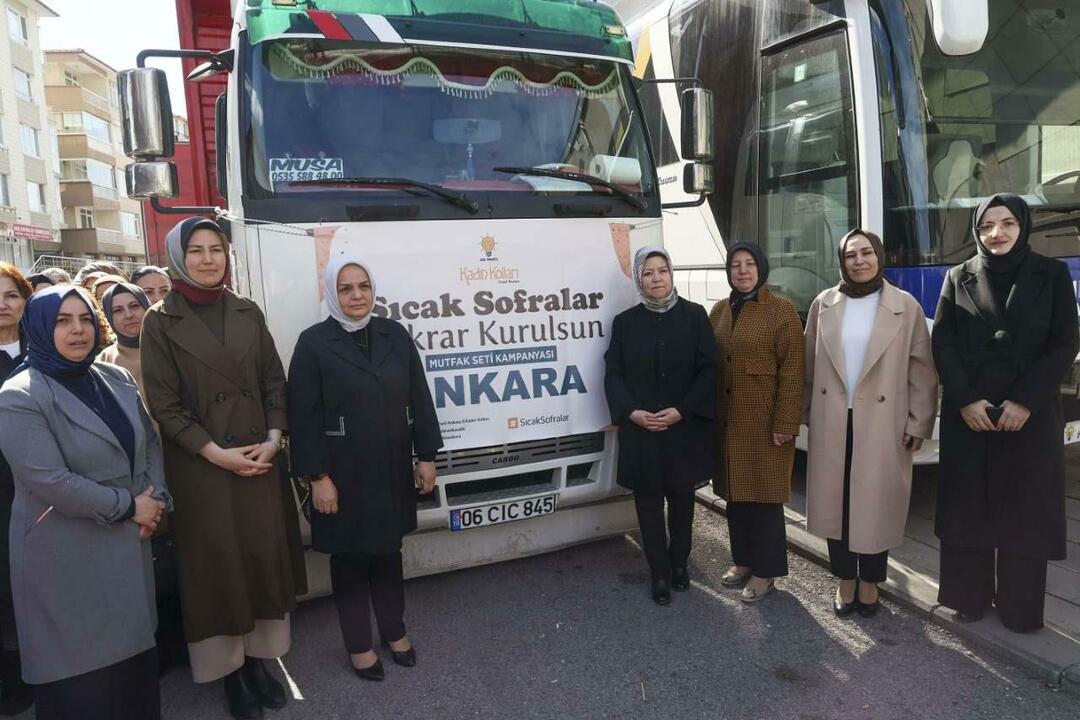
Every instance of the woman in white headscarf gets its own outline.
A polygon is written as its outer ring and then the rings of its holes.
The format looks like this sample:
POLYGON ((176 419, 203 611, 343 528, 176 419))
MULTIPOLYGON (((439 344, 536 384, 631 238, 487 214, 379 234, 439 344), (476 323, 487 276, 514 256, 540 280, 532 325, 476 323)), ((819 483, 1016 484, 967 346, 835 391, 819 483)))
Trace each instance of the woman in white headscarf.
POLYGON ((419 354, 408 332, 398 323, 374 315, 374 280, 369 266, 354 258, 334 258, 328 263, 324 277, 325 302, 330 317, 302 332, 293 353, 289 374, 289 419, 292 428, 291 457, 294 473, 310 480, 312 489, 312 547, 330 555, 332 587, 346 647, 356 675, 369 680, 383 680, 384 668, 374 651, 369 616, 373 607, 381 640, 391 650, 394 662, 407 668, 415 665, 416 655, 405 630, 401 544, 403 536, 416 529, 416 491, 430 494, 436 481, 435 456, 442 442, 435 410, 419 354))
POLYGON ((711 476, 716 405, 717 349, 704 307, 678 297, 673 281, 669 256, 661 247, 645 247, 635 254, 633 273, 641 302, 615 317, 606 356, 605 390, 613 423, 619 427, 618 484, 633 491, 645 555, 651 570, 653 600, 662 606, 670 603, 670 590, 686 591, 690 584, 687 563, 690 552, 695 487, 704 485, 711 476), (666 527, 664 513, 665 498, 668 512, 666 527))

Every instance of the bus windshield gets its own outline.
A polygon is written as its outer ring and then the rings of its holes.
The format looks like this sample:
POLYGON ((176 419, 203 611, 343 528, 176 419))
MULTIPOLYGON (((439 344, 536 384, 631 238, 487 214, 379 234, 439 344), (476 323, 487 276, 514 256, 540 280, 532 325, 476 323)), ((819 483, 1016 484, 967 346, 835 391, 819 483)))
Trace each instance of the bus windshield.
POLYGON ((935 43, 926 0, 907 0, 906 28, 894 25, 890 34, 894 46, 910 37, 910 45, 892 53, 896 74, 890 79, 879 56, 879 83, 896 82, 892 94, 882 91, 883 159, 885 163, 886 236, 891 264, 949 264, 963 261, 975 252, 969 215, 982 199, 1006 190, 1024 196, 1035 212, 1034 250, 1052 256, 1080 255, 1080 237, 1070 212, 1080 207, 1080 65, 1075 54, 1080 32, 1075 14, 1049 3, 988 0, 990 27, 984 47, 967 56, 945 56, 935 43), (913 71, 918 92, 902 92, 913 71), (902 59, 909 51, 911 67, 906 74, 902 59))
POLYGON ((418 46, 360 46, 354 43, 316 39, 266 41, 250 49, 247 73, 245 128, 250 141, 245 148, 246 192, 260 198, 335 193, 386 193, 386 186, 331 182, 341 178, 406 178, 473 195, 504 191, 521 195, 610 193, 609 189, 564 178, 500 171, 502 167, 523 167, 592 175, 636 194, 653 194, 655 180, 642 122, 626 73, 615 62, 528 53, 418 46))

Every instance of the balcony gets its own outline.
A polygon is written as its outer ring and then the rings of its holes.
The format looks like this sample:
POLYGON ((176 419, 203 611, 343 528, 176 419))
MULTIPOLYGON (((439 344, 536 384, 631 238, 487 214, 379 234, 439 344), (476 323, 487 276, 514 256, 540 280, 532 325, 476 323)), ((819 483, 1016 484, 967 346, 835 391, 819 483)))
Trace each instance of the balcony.
POLYGON ((117 155, 111 145, 83 133, 78 129, 62 130, 58 136, 59 155, 61 159, 74 159, 91 158, 111 165, 115 163, 117 155))
POLYGON ((102 228, 61 229, 63 252, 70 255, 128 255, 130 251, 125 244, 119 231, 102 228))
POLYGON ((117 189, 95 185, 87 180, 61 178, 60 184, 62 203, 64 207, 91 207, 102 210, 117 210, 121 208, 117 189))
POLYGON ((114 111, 108 99, 81 87, 73 86, 56 86, 46 86, 46 100, 52 112, 69 112, 86 111, 110 122, 116 122, 114 111))

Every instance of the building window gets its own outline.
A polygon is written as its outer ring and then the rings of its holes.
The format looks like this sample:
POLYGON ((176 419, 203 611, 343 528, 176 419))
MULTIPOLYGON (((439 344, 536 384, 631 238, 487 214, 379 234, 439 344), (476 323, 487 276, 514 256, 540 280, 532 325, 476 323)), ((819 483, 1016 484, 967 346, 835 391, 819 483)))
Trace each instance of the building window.
POLYGON ((83 128, 86 134, 94 138, 107 143, 111 142, 108 122, 90 113, 83 112, 81 119, 83 128))
POLYGON ((87 173, 86 162, 82 160, 77 160, 65 159, 60 161, 61 173, 61 180, 66 180, 79 181, 87 179, 87 173))
POLYGON ((20 124, 20 133, 21 145, 24 153, 36 157, 40 157, 40 149, 38 139, 38 130, 24 124, 20 124))
POLYGON ((13 40, 25 44, 29 44, 29 37, 28 26, 26 18, 11 8, 7 8, 7 15, 9 37, 13 40))
POLYGON ((19 68, 15 68, 14 73, 15 91, 17 96, 23 100, 32 101, 32 91, 31 76, 27 73, 19 68))
POLYGON ((120 213, 121 219, 121 228, 123 236, 133 238, 139 238, 140 236, 138 216, 134 213, 123 211, 120 213))
POLYGON ((64 70, 64 84, 67 86, 75 86, 77 87, 81 85, 80 79, 78 75, 72 71, 68 70, 64 70))
POLYGON ((78 210, 78 219, 79 227, 83 229, 91 229, 95 228, 93 208, 80 207, 78 210))
POLYGON ((8 175, 6 174, 0 174, 0 206, 8 207, 12 206, 10 195, 8 175))
POLYGON ((44 185, 29 180, 26 184, 30 210, 37 213, 42 213, 46 212, 46 190, 44 185))

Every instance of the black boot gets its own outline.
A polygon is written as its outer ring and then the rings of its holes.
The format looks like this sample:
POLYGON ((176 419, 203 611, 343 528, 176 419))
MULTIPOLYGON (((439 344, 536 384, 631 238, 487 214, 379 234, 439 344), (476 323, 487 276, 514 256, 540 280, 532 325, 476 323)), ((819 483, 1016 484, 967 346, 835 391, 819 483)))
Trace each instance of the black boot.
POLYGON ((236 720, 254 720, 263 717, 262 705, 258 696, 250 684, 243 667, 226 676, 223 681, 230 712, 236 720))
POLYGON ((245 663, 242 670, 245 674, 249 685, 254 691, 263 707, 271 709, 279 709, 285 706, 287 702, 287 695, 282 685, 272 677, 265 667, 263 660, 251 657, 245 657, 245 663))
POLYGON ((669 581, 664 578, 659 579, 653 578, 651 585, 652 597, 655 603, 662 606, 667 606, 670 602, 670 596, 671 586, 669 581))
POLYGON ((23 713, 33 705, 33 699, 32 688, 23 682, 21 675, 21 658, 18 650, 4 651, 0 663, 0 680, 2 684, 0 691, 0 716, 14 716, 23 713))
POLYGON ((690 580, 687 568, 682 566, 681 568, 673 568, 672 573, 672 579, 671 583, 674 590, 682 592, 687 591, 690 587, 690 580))

